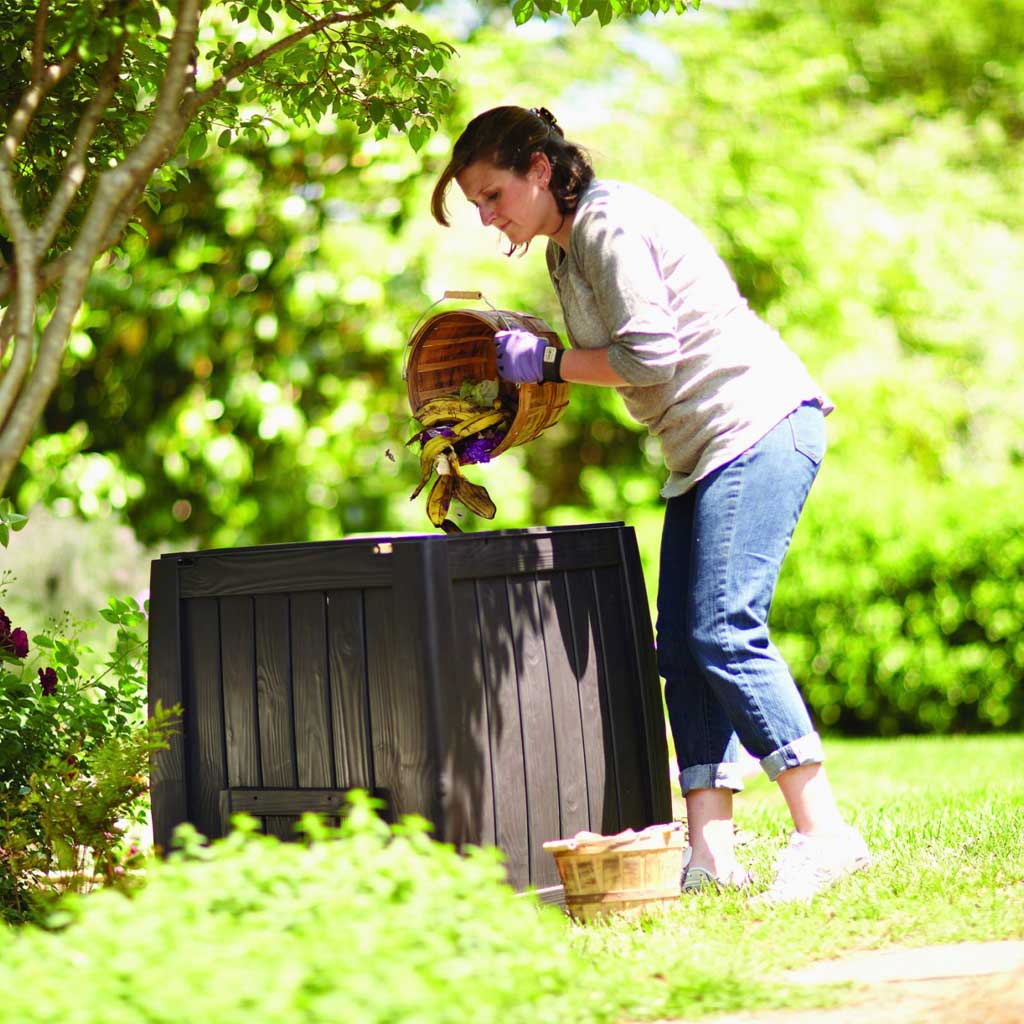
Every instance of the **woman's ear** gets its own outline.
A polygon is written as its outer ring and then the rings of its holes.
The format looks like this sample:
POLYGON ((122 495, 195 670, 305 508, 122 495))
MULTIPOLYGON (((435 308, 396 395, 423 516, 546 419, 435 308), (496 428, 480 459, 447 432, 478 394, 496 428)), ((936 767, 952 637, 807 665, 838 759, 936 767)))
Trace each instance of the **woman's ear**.
POLYGON ((550 183, 552 171, 552 166, 547 156, 542 152, 537 152, 532 155, 530 166, 528 172, 528 176, 532 175, 540 186, 546 188, 550 183))

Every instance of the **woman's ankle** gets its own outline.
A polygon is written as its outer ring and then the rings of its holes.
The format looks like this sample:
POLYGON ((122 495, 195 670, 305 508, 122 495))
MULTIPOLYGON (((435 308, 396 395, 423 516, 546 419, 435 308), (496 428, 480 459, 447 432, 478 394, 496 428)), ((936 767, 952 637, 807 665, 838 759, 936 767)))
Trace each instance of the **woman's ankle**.
POLYGON ((736 858, 734 848, 727 849, 712 849, 705 843, 690 847, 688 859, 684 857, 684 868, 700 868, 717 878, 726 879, 737 873, 743 871, 736 858))

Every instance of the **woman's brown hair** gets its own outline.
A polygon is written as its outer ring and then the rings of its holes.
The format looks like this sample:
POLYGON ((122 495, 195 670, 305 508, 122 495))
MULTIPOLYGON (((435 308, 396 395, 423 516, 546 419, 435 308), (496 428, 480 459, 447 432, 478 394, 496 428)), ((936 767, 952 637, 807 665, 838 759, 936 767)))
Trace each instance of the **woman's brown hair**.
POLYGON ((486 111, 471 120, 454 145, 451 158, 434 188, 431 201, 431 213, 442 226, 449 226, 446 198, 451 182, 470 164, 483 160, 498 168, 525 175, 535 154, 543 153, 551 163, 552 172, 549 187, 560 213, 565 215, 575 210, 584 191, 594 177, 594 171, 586 152, 576 144, 568 142, 553 115, 544 108, 527 109, 515 106, 502 106, 486 111))

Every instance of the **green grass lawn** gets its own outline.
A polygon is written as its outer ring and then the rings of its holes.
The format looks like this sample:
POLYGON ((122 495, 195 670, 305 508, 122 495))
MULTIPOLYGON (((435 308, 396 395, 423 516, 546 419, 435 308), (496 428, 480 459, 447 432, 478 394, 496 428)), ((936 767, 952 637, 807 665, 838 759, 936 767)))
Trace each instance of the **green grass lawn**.
MULTIPOLYGON (((807 906, 759 907, 740 894, 700 894, 641 922, 616 920, 597 926, 567 925, 570 946, 600 968, 608 983, 606 998, 620 994, 617 1009, 622 1020, 697 1015, 714 1011, 789 1006, 827 1005, 843 998, 846 988, 810 989, 780 983, 786 969, 865 949, 1024 937, 1024 736, 985 737, 925 737, 878 741, 829 740, 826 747, 832 784, 848 819, 860 827, 877 860, 873 868, 846 880, 807 906)), ((789 819, 777 788, 759 774, 736 801, 736 826, 751 839, 740 848, 740 857, 753 872, 759 890, 770 882, 775 854, 788 839, 789 819)))

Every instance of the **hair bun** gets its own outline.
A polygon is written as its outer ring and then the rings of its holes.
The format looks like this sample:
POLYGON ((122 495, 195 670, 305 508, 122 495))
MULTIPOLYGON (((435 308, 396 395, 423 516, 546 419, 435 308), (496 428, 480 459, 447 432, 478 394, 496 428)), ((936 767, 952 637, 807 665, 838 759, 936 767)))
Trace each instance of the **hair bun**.
POLYGON ((547 125, 549 129, 555 132, 560 136, 564 137, 564 134, 555 117, 547 108, 540 107, 538 108, 531 108, 531 112, 547 125))

